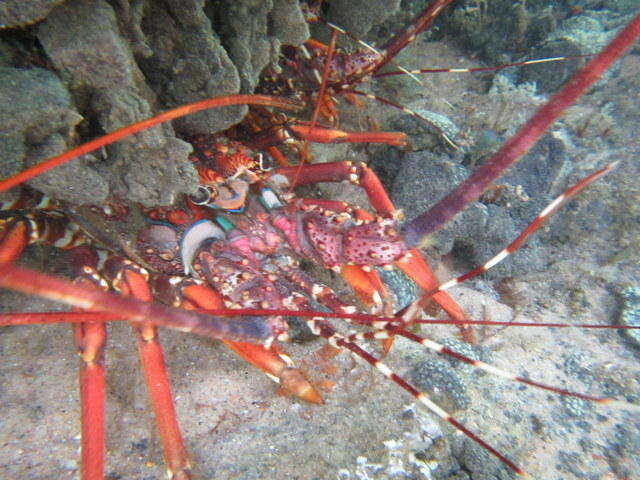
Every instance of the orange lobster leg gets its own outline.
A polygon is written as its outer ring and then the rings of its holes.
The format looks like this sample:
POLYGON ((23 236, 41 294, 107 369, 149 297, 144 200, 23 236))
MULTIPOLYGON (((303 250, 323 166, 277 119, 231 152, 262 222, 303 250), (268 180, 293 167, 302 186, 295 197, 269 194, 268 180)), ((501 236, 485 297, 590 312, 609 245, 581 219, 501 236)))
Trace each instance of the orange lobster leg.
MULTIPOLYGON (((410 249, 401 260, 394 263, 399 268, 415 282, 422 290, 427 292, 432 290, 437 287, 440 283, 417 249, 410 249)), ((455 321, 463 340, 469 343, 474 343, 475 341, 473 330, 466 322, 467 318, 465 313, 459 305, 445 292, 441 291, 436 293, 432 297, 449 316, 455 321)))
POLYGON ((105 442, 104 421, 105 370, 104 361, 104 349, 106 338, 106 329, 103 321, 92 321, 73 324, 74 339, 81 359, 79 374, 81 409, 81 478, 85 480, 102 479, 104 472, 105 442))
MULTIPOLYGON (((407 138, 405 134, 400 132, 352 132, 318 126, 311 127, 310 125, 301 123, 291 124, 284 126, 279 126, 265 130, 251 140, 250 144, 252 148, 256 149, 265 150, 267 147, 292 141, 292 137, 298 140, 329 144, 334 143, 381 143, 401 148, 407 146, 407 138)), ((2 184, 0 181, 0 189, 2 184)))
MULTIPOLYGON (((101 480, 104 476, 105 441, 104 422, 104 403, 105 381, 104 350, 106 339, 106 331, 104 321, 90 321, 73 325, 74 338, 81 361, 79 371, 79 377, 81 408, 81 479, 86 480, 101 480)), ((29 229, 26 218, 19 220, 10 220, 3 225, 5 230, 0 247, 0 263, 11 262, 15 261, 20 255, 29 242, 29 229)), ((84 275, 84 278, 79 278, 79 283, 96 287, 95 282, 90 276, 84 275)))
MULTIPOLYGON (((296 186, 320 182, 338 182, 346 180, 363 188, 371 205, 377 213, 392 216, 399 215, 376 174, 364 163, 355 164, 347 161, 307 165, 300 167, 287 167, 279 168, 275 172, 288 178, 296 186)), ((436 287, 439 282, 420 254, 416 249, 411 249, 396 265, 406 274, 413 279, 420 288, 427 291, 436 287)), ((434 300, 457 322, 465 341, 473 342, 473 332, 464 322, 466 316, 464 312, 448 294, 440 295, 434 295, 434 300)), ((353 284, 356 290, 362 287, 361 275, 356 273, 354 269, 347 269, 347 281, 353 284)), ((366 212, 357 210, 356 215, 362 217, 366 212)))
MULTIPOLYGON (((80 358, 79 379, 81 410, 81 480, 102 480, 104 476, 105 448, 104 409, 105 399, 105 369, 104 350, 106 342, 106 327, 104 321, 100 320, 73 323, 72 328, 77 351, 80 358)), ((75 283, 92 289, 104 291, 108 290, 108 284, 96 271, 98 257, 95 250, 85 246, 73 248, 70 252, 72 271, 76 278, 75 283)), ((74 312, 79 312, 83 309, 74 307, 74 312)))
POLYGON ((342 162, 332 162, 309 165, 277 168, 272 174, 282 174, 292 183, 291 188, 314 183, 325 182, 335 182, 348 181, 362 187, 367 195, 371 205, 377 213, 393 214, 395 209, 378 178, 373 171, 363 163, 355 163, 348 161, 342 162))
POLYGON ((343 265, 341 269, 340 273, 352 288, 360 300, 367 308, 371 308, 381 303, 382 298, 386 298, 386 290, 384 285, 375 271, 368 271, 357 265, 343 265), (376 291, 379 296, 376 296, 376 291))
POLYGON ((383 143, 391 146, 402 147, 407 146, 407 138, 405 134, 400 132, 350 132, 317 126, 312 128, 307 125, 293 124, 288 126, 288 129, 297 139, 310 141, 318 143, 383 143))
POLYGON ((0 236, 2 236, 2 240, 0 243, 0 263, 12 262, 20 256, 22 252, 29 242, 29 234, 28 227, 25 221, 5 221, 0 224, 0 236))
MULTIPOLYGON (((246 361, 264 372, 280 384, 284 392, 292 394, 310 403, 322 403, 322 397, 297 369, 291 367, 291 362, 286 355, 274 346, 268 349, 261 345, 227 340, 221 340, 225 345, 246 361)), ((191 309, 196 308, 207 310, 216 310, 225 308, 223 300, 219 293, 207 286, 192 284, 183 287, 181 294, 184 298, 181 304, 181 308, 191 309)))
MULTIPOLYGON (((173 480, 185 480, 190 478, 190 465, 178 423, 163 353, 162 348, 159 343, 156 327, 149 323, 144 322, 140 325, 132 325, 136 333, 140 359, 150 399, 154 412, 162 445, 169 478, 173 480)), ((121 266, 113 270, 118 272, 113 280, 113 286, 125 296, 131 296, 141 301, 152 302, 151 292, 146 279, 144 271, 121 259, 116 259, 121 266)))

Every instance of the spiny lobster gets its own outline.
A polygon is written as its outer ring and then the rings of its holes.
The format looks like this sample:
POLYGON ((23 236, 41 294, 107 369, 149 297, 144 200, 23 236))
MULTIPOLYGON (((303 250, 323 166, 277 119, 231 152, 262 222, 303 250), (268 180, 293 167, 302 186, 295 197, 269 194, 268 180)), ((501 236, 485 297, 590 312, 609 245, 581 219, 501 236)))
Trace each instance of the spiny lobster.
MULTIPOLYGON (((544 130, 542 123, 550 122, 554 118, 556 112, 550 113, 549 110, 557 109, 560 103, 564 102, 568 103, 572 100, 571 95, 565 92, 551 101, 551 107, 542 113, 528 124, 529 130, 529 135, 531 129, 538 130, 544 130)), ((413 227, 408 227, 409 235, 413 232, 418 232, 413 234, 417 236, 421 236, 426 231, 430 228, 418 223, 412 223, 414 230, 410 229, 413 227)), ((433 222, 437 226, 443 222, 442 217, 447 215, 447 213, 438 214, 432 212, 430 217, 426 218, 430 221, 427 223, 433 222)), ((638 22, 636 21, 633 28, 636 29, 627 31, 626 34, 621 37, 628 43, 635 34, 637 37, 638 22)), ((420 302, 416 302, 414 306, 405 312, 405 317, 409 323, 413 321, 413 316, 412 312, 422 306, 420 302)), ((392 333, 404 333, 410 336, 409 332, 404 332, 396 326, 388 326, 380 325, 392 333)), ((509 151, 507 153, 503 150, 493 158, 503 159, 506 164, 507 160, 511 160, 509 151)), ((518 148, 522 148, 522 136, 517 138, 510 144, 516 146, 518 148)), ((610 50, 605 53, 602 58, 608 61, 612 59, 615 54, 610 50)), ((481 173, 479 173, 473 178, 472 185, 477 186, 481 183, 477 178, 483 178, 481 173)), ((466 193, 470 191, 467 185, 461 188, 461 191, 469 196, 473 196, 473 193, 466 193)), ((376 363, 376 365, 384 373, 393 378, 393 374, 385 370, 381 365, 376 363)), ((591 66, 588 71, 590 75, 595 75, 593 70, 597 67, 591 66)), ((545 212, 548 213, 560 204, 561 200, 545 212)), ((450 208, 455 203, 450 200, 444 203, 450 208)), ((347 343, 342 344, 338 340, 337 345, 349 348, 347 343)), ((424 299, 430 298, 434 292, 429 292, 429 294, 425 295, 424 299)), ((583 86, 589 83, 590 79, 586 80, 583 78, 583 86)), ((487 174, 486 173, 486 169, 478 171, 487 174)), ((9 282, 16 280, 16 275, 9 282)), ((489 165, 493 165, 495 168, 495 164, 488 162, 489 165)), ((156 318, 156 321, 160 322, 160 318, 156 318)), ((468 201, 467 199, 460 203, 464 203, 468 201)), ((14 275, 18 273, 13 270, 14 275)), ((378 335, 379 337, 383 337, 385 335, 378 335)), ((594 177, 589 179, 592 180, 596 178, 594 177)), ((354 337, 355 340, 360 337, 354 337)), ((580 184, 580 186, 584 186, 584 184, 580 184)), ((5 271, 5 279, 6 277, 6 269, 5 271)), ((603 170, 601 174, 605 173, 603 170)))

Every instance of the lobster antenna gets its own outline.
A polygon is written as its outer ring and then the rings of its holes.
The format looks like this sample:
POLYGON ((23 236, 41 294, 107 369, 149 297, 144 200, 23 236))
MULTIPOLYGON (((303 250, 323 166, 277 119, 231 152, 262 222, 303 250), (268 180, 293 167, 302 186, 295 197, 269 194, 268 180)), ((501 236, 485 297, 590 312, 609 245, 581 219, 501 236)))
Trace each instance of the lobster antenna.
MULTIPOLYGON (((565 56, 553 57, 529 60, 499 65, 495 66, 466 68, 453 68, 449 67, 443 68, 431 68, 411 70, 408 72, 415 75, 429 73, 469 73, 486 72, 499 71, 506 68, 546 63, 565 61, 579 59, 595 57, 595 54, 582 54, 584 55, 565 56)), ((371 77, 378 78, 401 75, 405 73, 404 71, 387 71, 389 72, 374 73, 371 77)))
POLYGON ((452 148, 459 150, 460 148, 444 131, 444 130, 433 122, 422 115, 406 107, 400 105, 382 97, 372 94, 357 90, 343 90, 343 92, 355 94, 400 110, 405 113, 428 125, 432 129, 436 131, 440 137, 444 139, 452 148))
MULTIPOLYGON (((222 316, 231 314, 243 316, 274 316, 297 317, 311 317, 344 319, 354 324, 367 325, 379 330, 396 327, 401 323, 401 319, 394 317, 381 317, 369 314, 364 314, 345 312, 341 313, 306 310, 268 309, 234 309, 230 313, 229 309, 202 309, 201 313, 214 316, 222 316)), ((72 323, 79 323, 91 321, 128 321, 127 319, 109 312, 98 311, 92 312, 79 312, 9 312, 0 314, 0 326, 9 326, 39 324, 72 323)), ((640 325, 573 324, 553 322, 547 323, 532 322, 477 320, 464 320, 470 325, 497 327, 533 327, 585 329, 634 330, 640 329, 640 325)), ((431 318, 415 320, 411 323, 417 324, 440 325, 451 325, 456 323, 449 319, 438 319, 431 318)), ((365 339, 372 339, 377 332, 367 332, 365 339)))
POLYGON ((364 360, 386 377, 413 396, 415 400, 423 405, 443 420, 451 424, 459 431, 489 452, 515 473, 521 476, 527 476, 524 471, 489 444, 467 428, 430 399, 426 394, 420 391, 397 374, 392 369, 356 344, 336 333, 330 325, 321 319, 313 317, 306 322, 313 333, 326 339, 329 344, 337 348, 343 348, 348 350, 354 355, 364 360))
POLYGON ((587 186, 606 175, 616 167, 619 162, 614 162, 580 180, 575 184, 566 190, 543 209, 511 243, 496 255, 482 265, 473 269, 462 275, 443 283, 437 287, 425 293, 408 307, 402 317, 404 323, 409 324, 420 312, 435 293, 446 290, 460 283, 477 276, 485 272, 502 261, 519 248, 530 235, 540 228, 547 219, 574 196, 587 186))
POLYGON ((384 340, 392 338, 396 335, 400 335, 437 353, 456 359, 473 367, 491 374, 514 382, 521 383, 543 390, 549 391, 564 396, 569 396, 596 403, 604 404, 619 408, 640 412, 640 405, 635 404, 607 397, 598 397, 575 392, 534 381, 521 377, 502 369, 493 366, 484 362, 467 357, 434 341, 403 330, 403 326, 396 327, 389 325, 385 330, 373 332, 365 332, 353 334, 346 337, 346 341, 353 342, 364 340, 384 340))
POLYGON ((77 147, 47 159, 21 172, 0 181, 0 192, 5 191, 61 164, 133 134, 147 129, 153 126, 203 110, 235 105, 261 105, 275 107, 290 110, 296 110, 300 108, 299 104, 289 100, 275 97, 260 95, 246 95, 240 94, 208 98, 165 111, 144 120, 128 125, 90 141, 82 144, 77 147))
POLYGON ((473 172, 469 177, 428 211, 403 226, 402 231, 406 243, 411 246, 418 244, 421 238, 435 231, 482 194, 489 185, 494 181, 522 155, 528 151, 558 117, 601 76, 603 72, 631 46, 640 35, 640 14, 635 16, 597 56, 593 58, 583 67, 543 106, 495 153, 480 167, 473 172))
POLYGON ((340 83, 339 87, 344 88, 357 82, 361 79, 377 71, 389 62, 405 47, 410 43, 414 41, 417 36, 429 26, 442 9, 448 5, 453 0, 434 0, 417 16, 413 23, 389 40, 381 50, 382 58, 378 63, 373 64, 354 75, 350 78, 340 83))

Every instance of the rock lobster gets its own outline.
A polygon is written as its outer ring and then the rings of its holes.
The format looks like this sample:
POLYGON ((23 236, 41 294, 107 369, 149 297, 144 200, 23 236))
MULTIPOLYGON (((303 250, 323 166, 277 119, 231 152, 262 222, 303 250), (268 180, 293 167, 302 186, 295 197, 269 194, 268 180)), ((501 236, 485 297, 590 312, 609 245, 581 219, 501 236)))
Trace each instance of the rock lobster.
MULTIPOLYGON (((542 119, 549 122, 552 120, 554 114, 553 114, 548 110, 552 110, 558 108, 559 103, 563 100, 568 103, 570 102, 571 96, 565 92, 550 102, 551 107, 545 111, 536 118, 537 122, 532 120, 532 122, 528 124, 530 131, 533 127, 533 129, 539 129, 544 130, 542 123, 542 119)), ((447 213, 442 213, 439 219, 438 215, 432 214, 432 218, 428 221, 438 225, 443 222, 442 217, 447 216, 447 213), (438 218, 434 221, 433 217, 438 218)), ((420 236, 426 232, 427 232, 429 228, 423 225, 415 228, 419 229, 416 235, 420 236)), ((598 58, 603 58, 607 60, 607 61, 612 59, 614 54, 610 51, 606 51, 608 52, 601 57, 598 58)), ((517 137, 511 144, 520 147, 522 146, 522 142, 521 137, 517 137)), ((626 37, 623 34, 622 38, 625 38, 627 42, 629 41, 631 36, 638 34, 636 33, 630 33, 627 30, 626 37)), ((505 158, 509 155, 501 151, 501 153, 497 154, 498 158, 505 158)), ((474 185, 478 185, 479 183, 477 179, 479 177, 476 177, 469 182, 474 185)), ((464 186, 460 188, 462 192, 469 192, 468 186, 464 186)), ((419 302, 414 305, 414 310, 423 305, 419 302)), ((409 309, 406 313, 407 316, 411 316, 412 309, 409 309)), ((595 73, 592 66, 590 71, 589 69, 588 72, 593 75, 595 73)), ((583 80, 583 88, 590 80, 583 80)), ((444 202, 449 206, 452 204, 451 200, 444 202)), ((408 230, 410 236, 411 234, 411 230, 408 230)), ((636 32, 638 27, 635 26, 636 32)), ((230 415, 234 415, 233 411, 230 415)), ((431 291, 430 294, 434 294, 431 291)), ((16 274, 15 270, 13 273, 16 274)), ((468 194, 471 196, 473 194, 468 194)), ((558 205, 556 204, 554 207, 558 205)), ((15 281, 15 274, 14 279, 15 281)))

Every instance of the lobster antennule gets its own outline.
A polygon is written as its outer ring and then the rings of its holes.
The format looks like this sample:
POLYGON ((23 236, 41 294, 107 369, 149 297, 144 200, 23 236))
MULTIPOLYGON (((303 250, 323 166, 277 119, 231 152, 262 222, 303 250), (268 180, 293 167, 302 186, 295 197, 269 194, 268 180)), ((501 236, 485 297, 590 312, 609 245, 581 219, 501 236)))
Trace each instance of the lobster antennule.
POLYGON ((571 78, 565 86, 537 111, 535 115, 489 159, 463 182, 428 211, 406 224, 402 229, 407 245, 417 246, 424 237, 436 231, 454 216, 480 197, 489 185, 498 178, 521 156, 527 152, 561 114, 601 76, 603 72, 629 48, 640 35, 640 14, 638 14, 601 52, 571 78))
POLYGON ((194 102, 166 111, 144 120, 126 126, 41 162, 17 174, 0 181, 0 192, 5 191, 61 164, 133 134, 162 123, 204 110, 235 105, 261 105, 281 108, 287 110, 297 110, 301 105, 289 100, 265 95, 244 95, 240 94, 210 98, 194 102))

